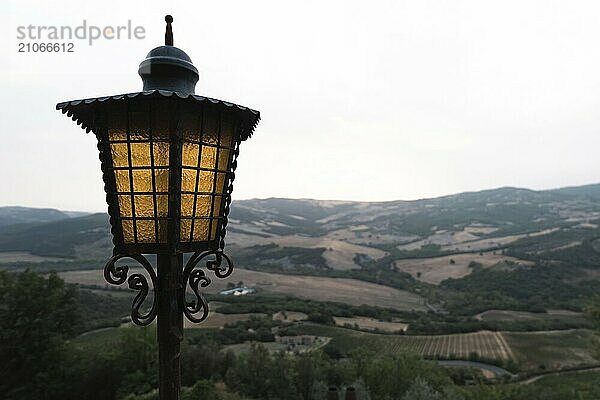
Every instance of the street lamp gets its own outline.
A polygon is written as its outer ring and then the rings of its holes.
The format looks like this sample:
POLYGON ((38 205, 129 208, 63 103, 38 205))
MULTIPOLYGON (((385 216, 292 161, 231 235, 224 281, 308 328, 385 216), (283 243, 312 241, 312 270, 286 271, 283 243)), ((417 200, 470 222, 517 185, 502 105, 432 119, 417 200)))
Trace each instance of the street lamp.
POLYGON ((250 137, 260 118, 258 111, 223 101, 194 95, 198 72, 185 52, 173 46, 172 17, 168 15, 164 45, 151 50, 138 69, 143 82, 143 92, 58 103, 56 108, 69 116, 88 132, 92 131, 97 138, 114 247, 113 255, 104 268, 105 280, 119 286, 127 281, 129 288, 139 291, 133 302, 131 315, 133 323, 147 326, 157 317, 157 334, 159 346, 160 399, 180 399, 180 342, 183 337, 183 314, 192 322, 200 322, 208 316, 208 305, 199 289, 210 285, 211 280, 199 266, 201 262, 220 279, 231 275, 233 265, 229 257, 223 253, 225 236, 240 143, 250 137), (124 258, 134 259, 148 272, 154 291, 152 305, 148 311, 140 310, 150 291, 148 279, 140 273, 129 274, 128 266, 117 265, 117 261, 124 258), (157 272, 142 254, 157 254, 157 272), (189 284, 195 298, 187 302, 186 291, 189 284), (182 253, 193 253, 184 266, 182 253))

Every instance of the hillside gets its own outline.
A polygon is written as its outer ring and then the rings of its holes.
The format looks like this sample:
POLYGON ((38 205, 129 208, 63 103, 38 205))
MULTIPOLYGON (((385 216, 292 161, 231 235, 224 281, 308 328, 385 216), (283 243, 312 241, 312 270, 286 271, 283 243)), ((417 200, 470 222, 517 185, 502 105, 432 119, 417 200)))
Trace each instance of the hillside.
MULTIPOLYGON (((583 300, 600 289, 598 267, 600 263, 600 184, 544 191, 537 191, 509 187, 413 201, 363 202, 281 199, 276 198, 238 201, 233 204, 227 238, 227 250, 234 258, 238 266, 249 270, 296 275, 309 275, 356 279, 412 291, 426 297, 432 306, 461 314, 474 314, 490 309, 580 308, 583 300)), ((20 219, 30 222, 1 226, 0 231, 0 266, 7 268, 22 267, 66 270, 98 268, 112 252, 107 215, 99 214, 71 217, 40 210, 21 209, 20 219)), ((7 208, 0 208, 0 215, 11 214, 7 208)))
POLYGON ((111 255, 110 242, 110 229, 108 223, 108 215, 102 214, 93 214, 76 217, 66 217, 49 222, 31 222, 8 225, 0 228, 0 252, 27 252, 39 256, 73 258, 77 257, 84 258, 93 258, 97 251, 100 250, 99 256, 111 255))
POLYGON ((14 206, 8 206, 6 207, 0 207, 0 227, 8 225, 27 223, 41 223, 61 220, 62 219, 81 216, 88 214, 83 212, 75 212, 61 211, 56 209, 42 208, 34 208, 14 206))

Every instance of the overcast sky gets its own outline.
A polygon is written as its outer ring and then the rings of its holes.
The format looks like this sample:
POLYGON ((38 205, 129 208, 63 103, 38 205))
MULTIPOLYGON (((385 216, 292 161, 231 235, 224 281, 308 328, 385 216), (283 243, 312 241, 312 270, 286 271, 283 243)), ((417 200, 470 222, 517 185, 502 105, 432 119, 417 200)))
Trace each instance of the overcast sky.
POLYGON ((201 75, 195 92, 261 110, 262 119, 253 137, 242 145, 233 199, 281 197, 378 201, 421 198, 506 185, 540 189, 599 182, 600 178, 600 2, 588 1, 321 1, 207 1, 169 2, 163 1, 41 2, 11 0, 2 2, 0 100, 2 139, 0 146, 0 205, 18 205, 92 211, 106 210, 95 139, 53 108, 60 101, 140 91, 137 67, 150 49, 164 43, 164 14, 172 13, 175 44, 189 54, 201 75), (84 40, 74 40, 74 53, 18 53, 19 42, 33 44, 33 40, 17 40, 17 26, 80 26, 83 20, 98 27, 126 25, 128 20, 145 29, 145 39, 96 40, 91 46, 84 40))

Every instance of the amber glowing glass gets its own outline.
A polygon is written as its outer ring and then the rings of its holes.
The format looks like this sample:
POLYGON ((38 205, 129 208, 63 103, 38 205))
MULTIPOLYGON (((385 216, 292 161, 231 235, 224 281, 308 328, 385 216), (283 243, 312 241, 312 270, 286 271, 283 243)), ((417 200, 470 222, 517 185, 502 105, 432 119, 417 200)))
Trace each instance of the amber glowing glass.
POLYGON ((169 189, 176 191, 176 187, 169 187, 170 179, 181 177, 179 199, 180 206, 179 225, 180 243, 211 242, 218 240, 219 230, 222 223, 223 201, 236 140, 234 136, 234 125, 216 113, 181 113, 179 125, 166 123, 171 117, 168 113, 134 112, 112 113, 108 125, 108 142, 112 164, 110 169, 113 177, 118 213, 117 219, 122 229, 123 241, 125 245, 166 243, 169 220, 169 189), (177 135, 180 146, 172 146, 173 135, 177 135), (169 165, 172 159, 181 161, 181 165, 169 165), (172 126, 179 126, 181 130, 174 132, 172 126), (172 155, 172 151, 181 151, 181 155, 172 155))
POLYGON ((217 114, 207 114, 199 116, 189 114, 185 116, 183 123, 181 216, 181 241, 197 242, 208 241, 217 239, 219 225, 221 221, 221 214, 223 194, 226 190, 226 175, 230 167, 234 132, 233 124, 225 120, 219 119, 217 114))

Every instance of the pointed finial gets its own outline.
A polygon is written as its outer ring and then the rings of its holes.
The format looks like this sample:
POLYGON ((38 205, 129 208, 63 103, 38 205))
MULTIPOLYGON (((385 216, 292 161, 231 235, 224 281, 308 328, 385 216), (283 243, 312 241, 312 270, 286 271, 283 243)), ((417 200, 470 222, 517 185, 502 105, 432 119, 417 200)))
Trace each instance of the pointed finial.
POLYGON ((171 23, 173 22, 173 17, 170 15, 166 15, 165 18, 166 23, 167 23, 165 35, 165 45, 169 46, 173 46, 173 35, 171 23))

